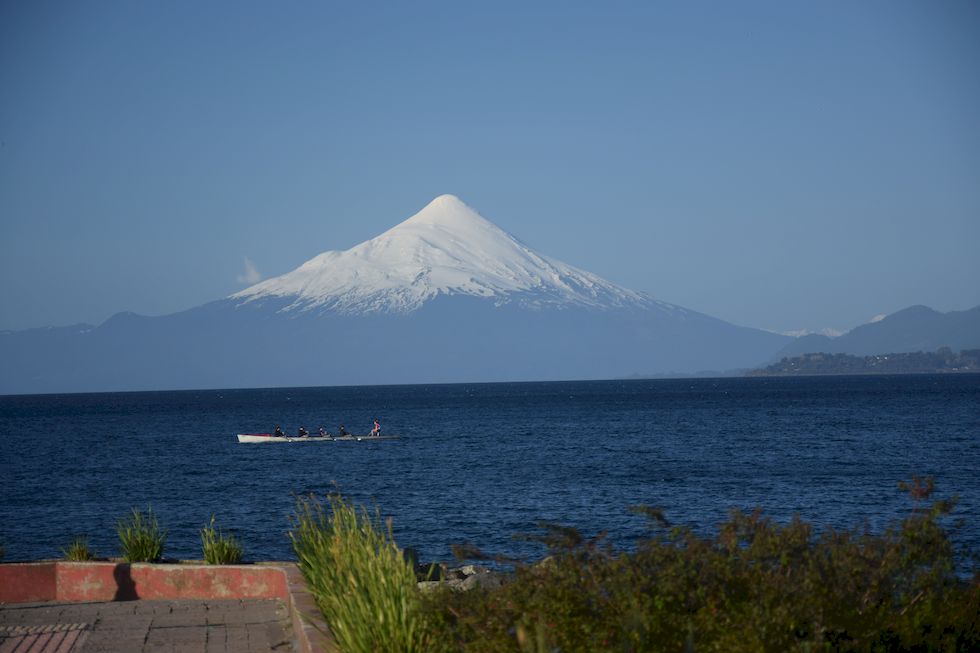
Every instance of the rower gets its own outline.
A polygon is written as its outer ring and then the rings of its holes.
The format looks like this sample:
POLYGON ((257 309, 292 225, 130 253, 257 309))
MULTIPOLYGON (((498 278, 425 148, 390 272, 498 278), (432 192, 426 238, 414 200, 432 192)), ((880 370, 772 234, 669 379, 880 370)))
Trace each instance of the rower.
POLYGON ((344 436, 348 436, 350 435, 346 430, 343 424, 342 423, 339 427, 339 436, 344 437, 344 436))
POLYGON ((280 426, 276 425, 275 427, 274 434, 273 432, 274 437, 285 437, 285 433, 281 430, 280 426))
POLYGON ((306 427, 300 426, 298 430, 298 437, 307 437, 309 434, 305 428, 306 427))
POLYGON ((372 436, 380 436, 381 431, 381 427, 379 422, 377 418, 374 421, 374 426, 370 434, 372 436))

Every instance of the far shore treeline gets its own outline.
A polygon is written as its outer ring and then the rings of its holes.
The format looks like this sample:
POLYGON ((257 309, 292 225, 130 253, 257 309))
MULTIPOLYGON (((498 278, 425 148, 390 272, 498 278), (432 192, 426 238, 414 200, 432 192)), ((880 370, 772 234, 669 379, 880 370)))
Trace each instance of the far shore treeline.
POLYGON ((749 372, 750 376, 834 375, 843 374, 908 374, 931 373, 980 373, 980 349, 963 350, 957 354, 947 347, 943 347, 934 352, 895 353, 864 356, 856 356, 847 354, 809 353, 793 357, 784 357, 777 363, 749 372))

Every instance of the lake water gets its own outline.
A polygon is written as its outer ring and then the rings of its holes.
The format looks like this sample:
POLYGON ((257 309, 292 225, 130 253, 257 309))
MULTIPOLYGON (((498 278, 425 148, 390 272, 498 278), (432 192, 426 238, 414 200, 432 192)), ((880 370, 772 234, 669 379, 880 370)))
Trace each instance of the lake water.
POLYGON ((291 559, 286 534, 296 495, 327 492, 336 486, 358 502, 377 505, 393 519, 398 544, 419 549, 422 559, 449 560, 451 544, 469 542, 493 553, 539 556, 542 549, 513 537, 533 530, 538 519, 561 522, 591 534, 605 530, 615 545, 626 547, 644 533, 645 521, 627 511, 634 503, 662 506, 669 518, 709 533, 731 508, 760 506, 779 521, 798 513, 813 523, 845 528, 867 525, 875 531, 907 513, 911 505, 896 483, 915 474, 936 476, 939 495, 961 495, 957 514, 967 521, 954 540, 968 550, 980 551, 980 375, 932 375, 879 377, 761 378, 270 389, 0 397, 0 539, 8 561, 58 556, 73 536, 84 533, 98 556, 118 555, 115 522, 132 508, 151 505, 169 534, 165 555, 176 558, 201 558, 198 531, 212 513, 243 541, 248 559, 291 559), (278 423, 290 434, 300 425, 334 431, 340 422, 356 433, 365 433, 377 415, 386 432, 404 436, 396 441, 238 445, 237 432, 269 432, 278 423))

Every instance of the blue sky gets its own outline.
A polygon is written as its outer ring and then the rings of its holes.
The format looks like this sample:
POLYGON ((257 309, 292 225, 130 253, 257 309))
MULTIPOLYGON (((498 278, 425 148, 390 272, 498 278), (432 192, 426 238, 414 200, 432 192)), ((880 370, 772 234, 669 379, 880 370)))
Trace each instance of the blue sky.
POLYGON ((264 277, 285 273, 321 251, 348 248, 398 223, 441 193, 453 193, 533 248, 629 287, 741 324, 777 330, 847 328, 918 302, 948 311, 980 305, 980 4, 973 2, 773 2, 458 3, 32 2, 0 4, 0 329, 101 321, 119 310, 154 315, 185 309, 240 290, 246 256, 264 277))

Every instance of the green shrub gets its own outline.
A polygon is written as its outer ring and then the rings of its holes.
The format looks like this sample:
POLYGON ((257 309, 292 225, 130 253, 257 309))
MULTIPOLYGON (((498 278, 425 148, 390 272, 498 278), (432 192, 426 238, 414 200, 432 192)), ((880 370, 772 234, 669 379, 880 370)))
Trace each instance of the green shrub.
POLYGON ((204 526, 200 532, 204 557, 207 563, 214 565, 229 564, 236 564, 242 561, 243 549, 234 536, 223 534, 215 525, 215 516, 211 515, 210 524, 204 526))
POLYGON ((87 538, 83 536, 76 536, 71 542, 68 547, 61 550, 66 560, 80 562, 89 561, 93 560, 94 556, 89 548, 87 538))
POLYGON ((980 574, 967 581, 956 573, 953 550, 941 522, 954 505, 947 500, 920 507, 933 488, 918 481, 906 488, 916 502, 908 517, 879 536, 860 531, 825 531, 819 534, 798 518, 780 526, 759 513, 734 512, 713 538, 699 537, 687 528, 670 528, 657 509, 643 510, 658 522, 651 537, 630 553, 618 553, 600 540, 587 540, 570 529, 547 524, 538 539, 549 546, 551 555, 544 564, 517 567, 513 580, 500 588, 459 593, 441 592, 426 598, 425 608, 440 631, 438 637, 461 651, 734 651, 834 651, 980 650, 980 574))
POLYGON ((342 651, 349 653, 385 651, 411 652, 441 650, 432 637, 421 607, 421 601, 413 568, 404 558, 392 538, 390 520, 383 526, 377 509, 372 516, 363 506, 359 509, 335 495, 329 499, 331 514, 327 516, 321 503, 312 498, 299 500, 289 535, 301 569, 318 607, 327 621, 342 651))
POLYGON ((128 519, 119 519, 117 523, 117 532, 121 542, 122 557, 128 562, 156 562, 162 558, 164 544, 168 533, 161 530, 152 509, 148 507, 146 514, 136 508, 132 509, 128 519))

